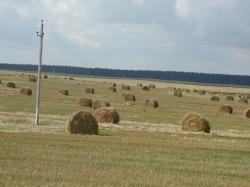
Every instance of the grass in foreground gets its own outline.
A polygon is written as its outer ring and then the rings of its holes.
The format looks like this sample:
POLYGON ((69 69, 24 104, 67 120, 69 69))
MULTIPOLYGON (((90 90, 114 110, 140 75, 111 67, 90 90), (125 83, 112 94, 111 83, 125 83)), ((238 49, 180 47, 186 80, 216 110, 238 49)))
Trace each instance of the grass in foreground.
POLYGON ((7 186, 242 186, 249 186, 250 180, 250 153, 249 149, 250 141, 248 138, 235 138, 198 135, 183 135, 163 133, 154 133, 122 131, 102 131, 103 136, 72 136, 60 134, 43 134, 31 133, 13 134, 0 132, 0 185, 7 186))

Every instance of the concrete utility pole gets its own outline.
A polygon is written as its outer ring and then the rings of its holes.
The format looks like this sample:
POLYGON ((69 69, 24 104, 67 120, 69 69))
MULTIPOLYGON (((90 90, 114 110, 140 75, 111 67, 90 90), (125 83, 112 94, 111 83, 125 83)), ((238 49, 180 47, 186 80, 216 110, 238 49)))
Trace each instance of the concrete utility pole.
POLYGON ((43 24, 43 20, 41 20, 41 28, 40 32, 41 33, 37 32, 37 36, 40 37, 40 47, 39 56, 38 73, 37 90, 36 107, 36 117, 35 121, 36 125, 39 125, 39 121, 40 105, 40 95, 41 79, 41 72, 42 60, 43 44, 43 40, 44 34, 43 30, 44 26, 43 24))

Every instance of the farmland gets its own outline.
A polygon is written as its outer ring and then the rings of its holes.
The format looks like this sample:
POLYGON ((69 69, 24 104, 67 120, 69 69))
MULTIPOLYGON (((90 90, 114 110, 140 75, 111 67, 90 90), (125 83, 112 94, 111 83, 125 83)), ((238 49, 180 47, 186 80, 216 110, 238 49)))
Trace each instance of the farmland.
POLYGON ((34 126, 35 100, 36 83, 28 82, 27 73, 0 71, 0 104, 0 185, 7 186, 132 186, 249 186, 250 180, 250 119, 244 118, 243 113, 250 105, 238 103, 238 94, 250 94, 250 88, 239 88, 159 82, 140 80, 75 77, 71 81, 68 76, 58 75, 49 75, 49 79, 42 80, 41 109, 41 126, 34 126), (70 114, 78 110, 91 111, 87 108, 81 108, 76 104, 80 97, 88 97, 94 100, 102 99, 108 101, 120 114, 121 120, 118 125, 108 124, 99 124, 100 136, 93 136, 69 135, 65 133, 65 126, 70 114), (186 113, 198 113, 204 116, 209 120, 211 127, 211 133, 189 133, 180 131, 180 121, 186 113), (123 83, 131 86, 131 93, 136 96, 136 103, 126 103, 121 94, 128 92, 120 88, 123 83), (223 103, 233 106, 234 110, 232 115, 219 113, 219 108, 223 103), (159 108, 153 108, 145 107, 145 101, 149 98, 155 98, 159 103, 159 108), (140 82, 144 85, 155 84, 156 88, 149 91, 144 91, 136 84, 140 82), (30 88, 34 91, 32 96, 20 95, 20 88, 30 88), (183 97, 174 97, 171 88, 183 88, 183 97), (113 93, 108 89, 113 81, 117 83, 117 92, 113 93), (95 88, 95 94, 87 94, 83 91, 88 87, 95 88), (57 93, 61 89, 69 89, 69 97, 57 93), (217 95, 221 98, 221 102, 212 102, 210 99, 212 95, 217 95), (194 89, 206 90, 208 94, 202 95, 193 92, 194 89), (16 88, 6 88, 7 82, 16 82, 16 88), (236 101, 225 101, 227 95, 233 95, 236 101))

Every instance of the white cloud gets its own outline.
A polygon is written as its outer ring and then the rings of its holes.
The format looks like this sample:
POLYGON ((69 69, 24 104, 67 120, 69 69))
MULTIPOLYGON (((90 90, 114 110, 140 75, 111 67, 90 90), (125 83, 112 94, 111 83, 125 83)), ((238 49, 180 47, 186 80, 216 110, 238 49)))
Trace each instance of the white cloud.
POLYGON ((186 18, 188 17, 190 13, 189 2, 188 0, 177 0, 175 7, 176 11, 179 17, 180 16, 182 18, 186 18))
POLYGON ((79 44, 80 47, 85 48, 100 48, 101 46, 101 42, 96 39, 86 36, 86 33, 90 34, 88 33, 89 29, 85 27, 87 26, 83 24, 82 23, 82 19, 86 18, 85 17, 84 9, 82 9, 83 5, 82 1, 76 0, 43 0, 41 1, 41 5, 43 8, 43 12, 47 14, 49 14, 49 21, 56 31, 62 35, 68 40, 77 44, 79 44))

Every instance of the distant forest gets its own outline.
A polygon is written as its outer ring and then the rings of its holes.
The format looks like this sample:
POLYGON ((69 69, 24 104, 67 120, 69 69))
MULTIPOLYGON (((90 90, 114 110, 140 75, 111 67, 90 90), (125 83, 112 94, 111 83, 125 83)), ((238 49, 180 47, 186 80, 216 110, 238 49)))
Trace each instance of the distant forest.
MULTIPOLYGON (((96 68, 87 68, 79 67, 65 66, 61 66, 43 65, 43 72, 65 74, 79 75, 88 76, 101 76, 105 77, 124 78, 148 79, 154 79, 170 81, 192 82, 197 83, 218 84, 233 85, 250 86, 250 76, 233 75, 217 74, 195 73, 184 72, 166 71, 157 71, 135 70, 120 70, 116 69, 96 68)), ((28 65, 12 64, 0 63, 0 69, 5 70, 29 71, 37 71, 37 65, 28 65)))

